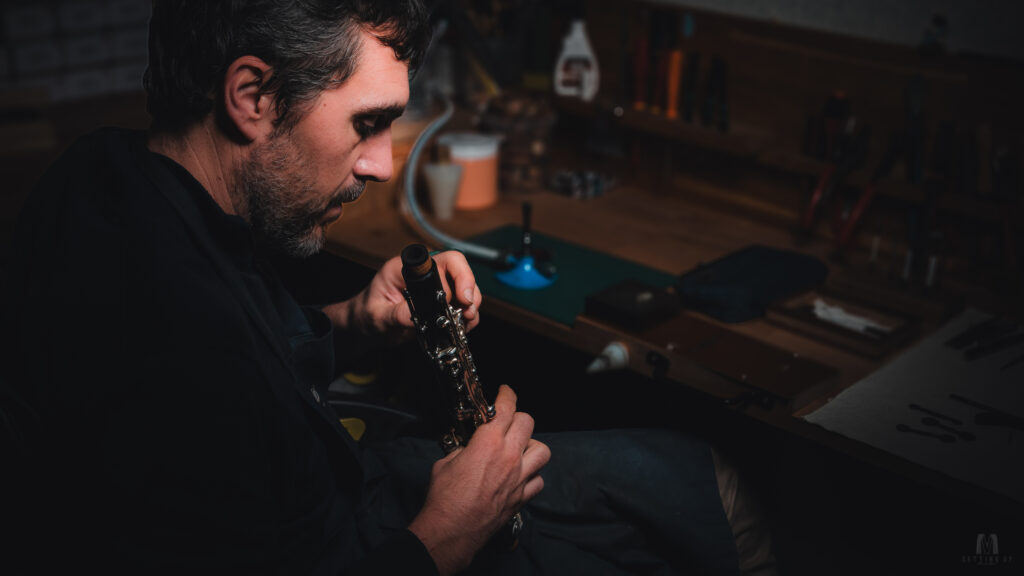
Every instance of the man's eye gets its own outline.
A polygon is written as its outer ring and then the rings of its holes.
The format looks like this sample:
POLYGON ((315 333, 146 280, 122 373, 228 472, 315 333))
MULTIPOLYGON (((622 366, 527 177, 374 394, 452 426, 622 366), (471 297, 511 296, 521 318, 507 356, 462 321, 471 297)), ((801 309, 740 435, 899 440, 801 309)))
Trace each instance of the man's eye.
POLYGON ((366 138, 373 136, 382 132, 388 128, 390 124, 388 120, 381 116, 374 116, 358 119, 355 124, 357 132, 361 137, 366 138))

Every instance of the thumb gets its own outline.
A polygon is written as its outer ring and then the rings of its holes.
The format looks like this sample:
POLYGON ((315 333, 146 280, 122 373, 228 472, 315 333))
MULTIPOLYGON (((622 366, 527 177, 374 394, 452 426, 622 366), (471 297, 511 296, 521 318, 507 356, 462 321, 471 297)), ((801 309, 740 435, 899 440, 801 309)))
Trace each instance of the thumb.
POLYGON ((394 325, 412 329, 413 326, 411 310, 405 300, 396 303, 392 309, 392 320, 394 325))

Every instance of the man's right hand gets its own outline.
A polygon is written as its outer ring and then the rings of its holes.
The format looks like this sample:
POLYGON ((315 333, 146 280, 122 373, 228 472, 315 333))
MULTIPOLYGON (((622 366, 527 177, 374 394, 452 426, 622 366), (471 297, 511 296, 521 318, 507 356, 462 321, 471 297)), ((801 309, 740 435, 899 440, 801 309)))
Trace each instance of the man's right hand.
POLYGON ((528 414, 516 411, 516 395, 509 386, 501 385, 495 400, 495 417, 477 429, 465 447, 456 450, 433 465, 430 485, 424 506, 409 528, 425 545, 442 575, 452 574, 467 567, 478 550, 530 500, 541 491, 544 482, 538 472, 550 459, 550 450, 546 445, 531 438, 535 422, 528 414))

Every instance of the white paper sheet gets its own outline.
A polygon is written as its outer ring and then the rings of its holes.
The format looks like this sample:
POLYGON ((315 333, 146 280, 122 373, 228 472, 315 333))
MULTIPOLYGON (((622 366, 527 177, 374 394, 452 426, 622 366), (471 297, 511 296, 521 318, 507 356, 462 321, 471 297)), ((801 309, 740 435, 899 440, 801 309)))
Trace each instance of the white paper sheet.
POLYGON ((821 408, 805 416, 805 420, 832 431, 900 456, 929 468, 1009 497, 1024 503, 1024 433, 1007 427, 975 425, 975 415, 983 410, 952 400, 949 395, 956 394, 1018 417, 1024 417, 1024 363, 1002 370, 1007 363, 1024 352, 1024 343, 1019 343, 977 360, 967 361, 963 352, 945 345, 946 340, 991 317, 977 309, 967 309, 936 331, 870 375, 841 393, 821 408), (930 437, 898 431, 896 426, 903 424, 915 429, 942 434, 949 432, 921 423, 929 415, 908 407, 910 403, 962 421, 961 425, 944 423, 955 429, 972 433, 976 440, 946 442, 930 437))

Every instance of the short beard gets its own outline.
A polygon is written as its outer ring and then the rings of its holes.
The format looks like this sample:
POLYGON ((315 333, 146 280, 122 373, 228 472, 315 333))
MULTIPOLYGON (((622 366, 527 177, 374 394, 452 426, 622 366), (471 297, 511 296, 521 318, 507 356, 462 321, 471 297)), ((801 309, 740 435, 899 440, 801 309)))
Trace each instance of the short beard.
POLYGON ((364 190, 365 182, 358 181, 350 187, 337 189, 331 196, 320 197, 314 187, 316 171, 295 152, 286 136, 278 136, 254 149, 251 155, 240 164, 237 174, 236 197, 241 200, 241 212, 252 228, 257 242, 268 250, 296 258, 308 258, 321 250, 326 242, 326 224, 321 221, 329 210, 358 198, 364 190))

